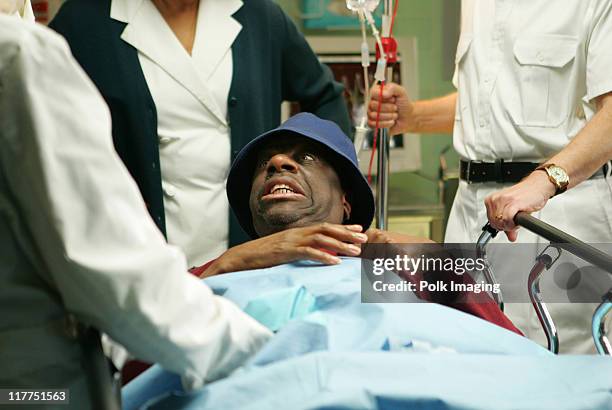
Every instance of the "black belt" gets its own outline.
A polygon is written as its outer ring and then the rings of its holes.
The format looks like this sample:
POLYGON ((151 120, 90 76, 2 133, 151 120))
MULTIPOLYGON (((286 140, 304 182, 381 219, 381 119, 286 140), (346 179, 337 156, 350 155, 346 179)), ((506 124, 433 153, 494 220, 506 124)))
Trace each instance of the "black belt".
MULTIPOLYGON (((502 159, 492 162, 469 161, 460 159, 460 179, 470 183, 482 183, 486 182, 507 183, 514 183, 518 182, 535 170, 539 165, 538 163, 526 162, 506 162, 502 159)), ((588 179, 606 178, 610 170, 611 162, 608 162, 599 170, 588 179)))
POLYGON ((535 170, 539 165, 539 163, 527 162, 506 162, 502 159, 492 162, 468 161, 462 159, 460 162, 460 179, 470 183, 496 182, 499 183, 514 183, 518 182, 535 170))

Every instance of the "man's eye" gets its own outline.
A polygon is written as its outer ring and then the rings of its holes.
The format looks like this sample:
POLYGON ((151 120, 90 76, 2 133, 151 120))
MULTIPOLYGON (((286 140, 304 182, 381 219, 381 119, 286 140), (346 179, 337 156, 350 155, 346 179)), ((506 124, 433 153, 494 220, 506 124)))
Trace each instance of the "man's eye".
POLYGON ((309 153, 304 153, 300 155, 300 160, 305 161, 312 162, 310 161, 315 161, 315 156, 309 153))
POLYGON ((260 169, 266 167, 268 163, 268 159, 260 159, 257 164, 257 169, 260 169))

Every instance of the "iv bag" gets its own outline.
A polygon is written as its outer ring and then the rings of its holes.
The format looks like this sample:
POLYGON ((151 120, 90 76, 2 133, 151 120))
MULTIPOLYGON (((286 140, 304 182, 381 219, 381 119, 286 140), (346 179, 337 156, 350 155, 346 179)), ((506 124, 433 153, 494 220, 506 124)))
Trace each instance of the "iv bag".
POLYGON ((376 9, 380 1, 381 0, 346 0, 346 4, 348 9, 353 11, 366 10, 372 13, 376 9))

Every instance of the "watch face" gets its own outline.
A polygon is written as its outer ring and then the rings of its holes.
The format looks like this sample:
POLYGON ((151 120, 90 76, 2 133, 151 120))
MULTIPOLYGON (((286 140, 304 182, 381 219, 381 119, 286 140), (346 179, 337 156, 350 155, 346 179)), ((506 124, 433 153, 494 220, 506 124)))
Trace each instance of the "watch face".
POLYGON ((553 166, 549 168, 550 174, 554 179, 561 183, 564 183, 570 180, 566 172, 561 168, 556 166, 553 166))

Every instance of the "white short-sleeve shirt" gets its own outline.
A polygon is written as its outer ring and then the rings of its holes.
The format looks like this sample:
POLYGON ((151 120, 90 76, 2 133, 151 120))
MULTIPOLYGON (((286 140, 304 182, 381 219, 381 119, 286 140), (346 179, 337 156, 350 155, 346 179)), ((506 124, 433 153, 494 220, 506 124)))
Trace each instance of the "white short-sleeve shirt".
POLYGON ((612 2, 608 0, 462 0, 461 34, 457 50, 454 83, 458 90, 458 97, 454 135, 454 146, 461 157, 475 160, 492 161, 496 159, 540 161, 557 153, 582 129, 594 111, 593 99, 612 90, 612 2))
MULTIPOLYGON (((561 151, 595 113, 594 98, 612 90, 612 0, 462 0, 461 34, 457 50, 454 83, 458 90, 454 136, 454 147, 464 159, 491 161, 497 159, 540 162, 561 151)), ((609 205, 612 200, 610 177, 585 181, 561 196, 552 200, 534 216, 586 242, 595 243, 609 242, 612 237, 612 212, 609 205)), ((509 184, 470 184, 461 180, 448 222, 445 239, 446 243, 468 243, 477 240, 487 219, 484 198, 509 184)), ((593 353, 593 345, 590 330, 591 317, 596 306, 592 304, 559 304, 548 305, 560 335, 562 353, 593 353)), ((535 312, 529 303, 506 303, 505 313, 528 337, 545 345, 544 335, 535 312)), ((494 265, 494 270, 504 286, 517 286, 514 267, 494 265)), ((522 228, 518 241, 524 243, 544 243, 543 239, 522 228)), ((545 295, 549 286, 565 282, 555 276, 554 280, 542 286, 545 295)), ((497 244, 507 242, 501 234, 496 240, 497 244)), ((489 252, 490 262, 495 263, 497 257, 489 252)), ((534 246, 533 259, 539 250, 534 246)))

